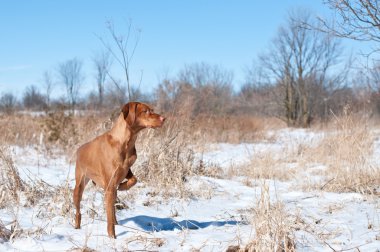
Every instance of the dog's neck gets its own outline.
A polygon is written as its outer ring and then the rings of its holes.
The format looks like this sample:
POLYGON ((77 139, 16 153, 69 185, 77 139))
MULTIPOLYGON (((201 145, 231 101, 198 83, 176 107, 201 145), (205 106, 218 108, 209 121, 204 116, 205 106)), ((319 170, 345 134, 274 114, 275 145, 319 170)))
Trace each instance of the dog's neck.
POLYGON ((123 113, 121 113, 114 124, 114 125, 109 132, 113 139, 123 146, 130 146, 134 145, 135 142, 137 137, 137 134, 142 128, 135 129, 129 126, 124 118, 124 117, 123 113))

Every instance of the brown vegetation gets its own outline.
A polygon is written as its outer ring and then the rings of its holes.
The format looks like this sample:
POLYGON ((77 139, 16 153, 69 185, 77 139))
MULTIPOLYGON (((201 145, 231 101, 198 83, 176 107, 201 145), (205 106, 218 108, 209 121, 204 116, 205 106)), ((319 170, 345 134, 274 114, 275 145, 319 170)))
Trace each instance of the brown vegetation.
POLYGON ((245 250, 250 252, 257 251, 284 251, 292 252, 296 250, 296 244, 294 232, 296 228, 295 226, 296 222, 294 216, 290 215, 281 202, 277 200, 272 203, 269 191, 269 186, 264 182, 261 186, 261 195, 257 202, 257 206, 252 212, 251 221, 254 227, 255 233, 255 238, 246 246, 245 250))
POLYGON ((378 186, 380 183, 380 171, 376 162, 376 157, 374 151, 374 147, 376 140, 375 127, 368 118, 359 115, 351 114, 347 106, 343 116, 334 118, 329 127, 331 129, 325 133, 323 138, 319 144, 306 150, 304 154, 304 159, 310 163, 314 162, 326 165, 327 169, 320 173, 326 178, 323 185, 320 185, 320 189, 338 192, 357 192, 367 194, 378 194, 378 186))

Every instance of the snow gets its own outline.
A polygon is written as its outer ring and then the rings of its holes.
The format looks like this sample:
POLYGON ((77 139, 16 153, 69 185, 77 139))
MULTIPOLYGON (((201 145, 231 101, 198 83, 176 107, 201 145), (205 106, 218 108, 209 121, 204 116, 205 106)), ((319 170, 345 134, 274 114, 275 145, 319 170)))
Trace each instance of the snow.
POLYGON ((254 144, 250 143, 232 144, 226 143, 211 144, 207 147, 208 151, 205 153, 199 153, 198 158, 202 159, 207 164, 216 164, 223 168, 228 168, 232 166, 238 166, 248 162, 252 159, 253 156, 259 156, 265 153, 281 154, 284 149, 290 150, 296 148, 301 144, 310 145, 317 143, 323 133, 317 133, 304 129, 294 130, 285 129, 281 130, 268 132, 266 138, 269 139, 276 139, 276 141, 267 141, 255 143, 254 144))
MULTIPOLYGON (((107 238, 106 217, 103 207, 103 192, 90 184, 86 189, 82 201, 82 229, 73 229, 73 208, 66 214, 59 214, 66 202, 55 202, 48 198, 44 198, 34 207, 21 205, 0 209, 0 220, 10 230, 16 218, 23 233, 7 242, 0 243, 0 251, 63 251, 88 248, 98 251, 152 250, 157 251, 224 251, 230 246, 240 245, 244 246, 254 239, 255 234, 251 212, 256 207, 261 194, 260 185, 265 182, 269 185, 269 191, 272 201, 279 201, 283 203, 287 212, 302 223, 301 227, 295 231, 297 251, 311 251, 354 250, 357 246, 360 251, 378 251, 380 247, 380 198, 372 198, 356 193, 336 193, 321 191, 300 191, 300 187, 295 186, 304 178, 317 181, 321 178, 310 171, 317 169, 325 169, 324 165, 305 167, 296 179, 289 181, 266 180, 260 181, 253 179, 238 177, 215 178, 199 176, 189 178, 187 187, 202 191, 204 196, 183 199, 169 198, 150 194, 151 189, 139 182, 131 191, 118 193, 130 196, 130 200, 124 202, 129 208, 116 211, 119 224, 116 227, 117 240, 107 238)), ((284 148, 296 148, 300 145, 312 145, 317 143, 325 133, 292 129, 269 132, 267 139, 254 143, 230 144, 225 143, 211 144, 197 154, 199 159, 226 169, 235 165, 243 166, 251 160, 253 156, 269 152, 280 155, 284 148)), ((12 155, 19 157, 15 162, 22 178, 27 181, 42 180, 53 186, 61 186, 67 183, 72 190, 74 183, 74 163, 57 150, 48 152, 44 148, 31 146, 25 147, 12 146, 8 148, 12 155)), ((377 139, 375 154, 380 152, 380 143, 377 139)))

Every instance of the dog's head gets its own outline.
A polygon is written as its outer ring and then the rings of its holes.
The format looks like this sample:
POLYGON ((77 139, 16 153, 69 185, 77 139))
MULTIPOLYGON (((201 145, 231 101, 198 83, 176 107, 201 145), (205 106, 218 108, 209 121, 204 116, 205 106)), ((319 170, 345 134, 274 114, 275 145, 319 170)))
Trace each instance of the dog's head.
POLYGON ((126 122, 129 127, 134 129, 151 128, 157 128, 162 126, 165 120, 164 117, 154 112, 152 108, 148 105, 143 103, 137 102, 129 102, 123 106, 122 111, 124 118, 126 122))

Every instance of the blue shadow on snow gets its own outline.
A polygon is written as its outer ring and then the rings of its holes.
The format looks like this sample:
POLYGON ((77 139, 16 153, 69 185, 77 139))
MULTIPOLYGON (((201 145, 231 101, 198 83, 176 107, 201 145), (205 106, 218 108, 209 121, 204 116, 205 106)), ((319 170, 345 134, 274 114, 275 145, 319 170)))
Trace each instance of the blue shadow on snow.
POLYGON ((200 222, 193 220, 187 220, 177 221, 171 218, 160 218, 141 215, 142 216, 137 216, 130 218, 125 219, 120 221, 120 224, 124 225, 128 222, 133 222, 142 229, 146 231, 172 231, 176 229, 182 230, 183 229, 189 229, 193 230, 206 228, 210 226, 214 226, 218 227, 226 225, 230 225, 245 224, 237 221, 218 221, 204 222, 200 222))

